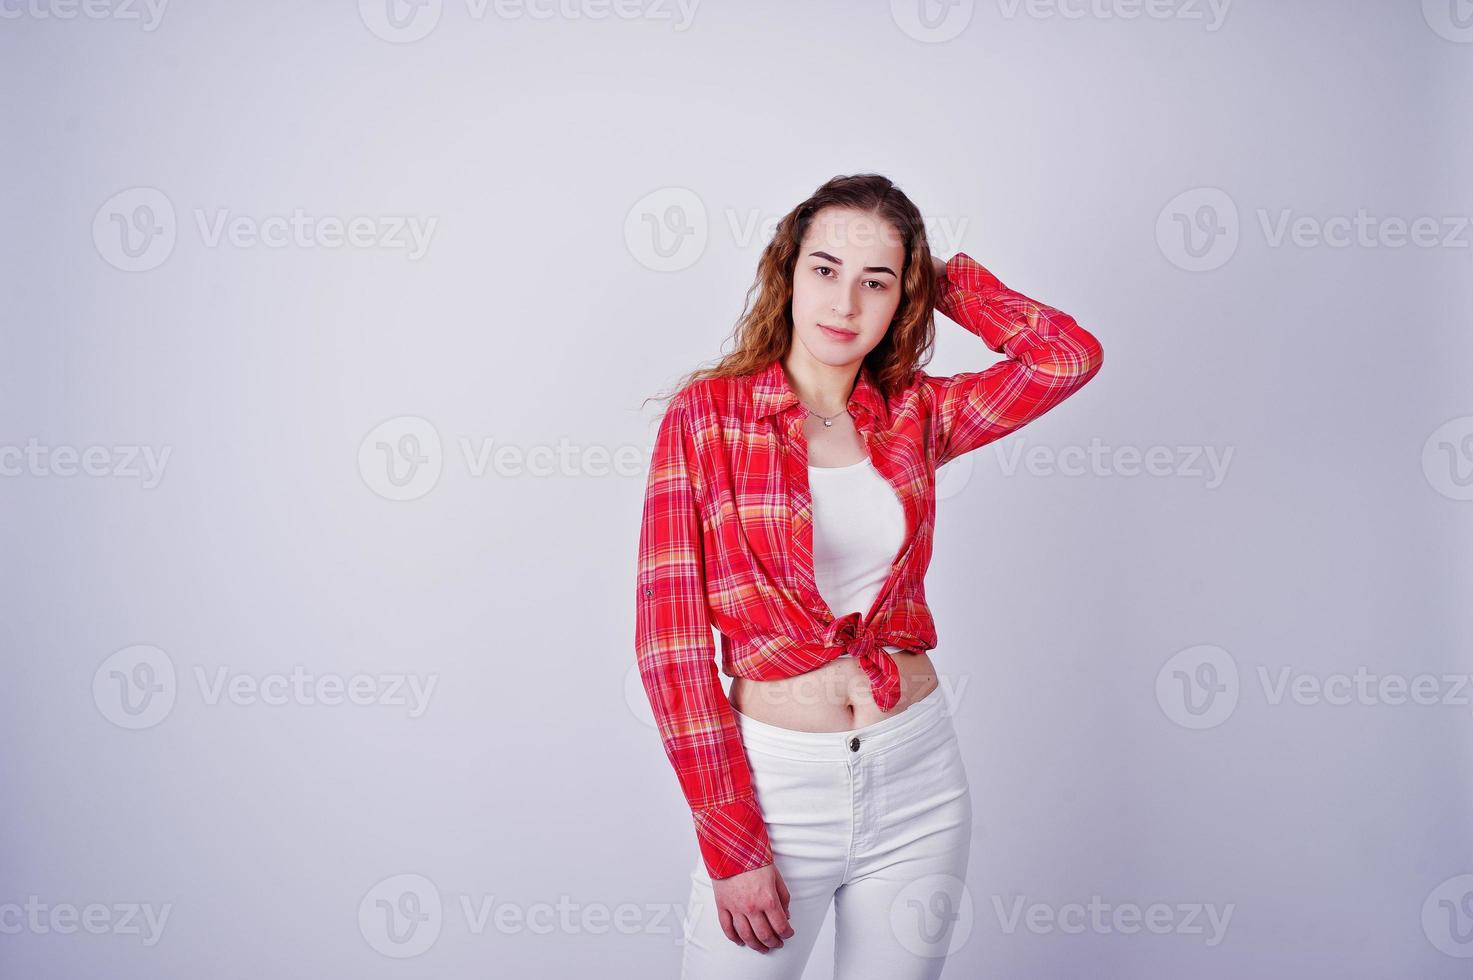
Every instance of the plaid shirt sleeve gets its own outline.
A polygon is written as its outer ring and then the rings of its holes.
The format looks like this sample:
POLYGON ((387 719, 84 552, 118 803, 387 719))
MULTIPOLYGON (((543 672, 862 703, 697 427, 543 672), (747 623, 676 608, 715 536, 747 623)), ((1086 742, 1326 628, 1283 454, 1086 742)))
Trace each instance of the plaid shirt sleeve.
POLYGON ((664 748, 692 812, 701 855, 711 879, 722 878, 773 863, 773 855, 734 714, 720 682, 708 610, 699 502, 700 480, 699 458, 683 399, 676 395, 660 423, 648 475, 639 544, 635 649, 638 665, 664 748))
POLYGON ((947 262, 945 280, 941 283, 937 309, 983 339, 989 348, 1007 357, 984 370, 941 377, 921 374, 922 383, 930 389, 936 466, 992 442, 1047 412, 1079 389, 1098 372, 1102 364, 1102 344, 1066 313, 1031 299, 1003 285, 997 277, 965 253, 958 253, 947 262))

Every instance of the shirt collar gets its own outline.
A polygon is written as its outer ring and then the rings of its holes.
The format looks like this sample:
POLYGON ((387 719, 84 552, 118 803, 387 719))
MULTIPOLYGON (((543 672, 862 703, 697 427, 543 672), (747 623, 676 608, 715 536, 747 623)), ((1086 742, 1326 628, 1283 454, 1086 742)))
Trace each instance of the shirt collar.
MULTIPOLYGON (((801 403, 787 379, 781 359, 776 359, 754 376, 752 396, 754 408, 759 418, 763 418, 801 403)), ((879 388, 873 381, 868 365, 862 364, 850 396, 849 409, 861 409, 874 418, 880 418, 884 400, 879 388)))

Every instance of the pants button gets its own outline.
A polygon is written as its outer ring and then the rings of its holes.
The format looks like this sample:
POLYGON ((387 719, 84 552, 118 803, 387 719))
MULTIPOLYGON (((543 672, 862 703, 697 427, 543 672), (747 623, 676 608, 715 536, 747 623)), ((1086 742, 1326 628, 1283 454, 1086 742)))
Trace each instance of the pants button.
POLYGON ((848 744, 851 751, 857 751, 861 741, 856 737, 852 737, 848 744))

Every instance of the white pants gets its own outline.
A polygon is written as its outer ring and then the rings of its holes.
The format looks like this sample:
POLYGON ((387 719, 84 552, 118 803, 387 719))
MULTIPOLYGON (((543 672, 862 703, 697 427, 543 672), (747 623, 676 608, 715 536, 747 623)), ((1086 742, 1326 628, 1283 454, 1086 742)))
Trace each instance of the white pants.
POLYGON ((970 852, 972 813, 969 784, 949 711, 940 687, 898 714, 853 731, 821 733, 795 731, 763 723, 738 712, 736 716, 778 869, 790 892, 789 920, 795 934, 780 948, 763 953, 732 942, 721 929, 710 878, 699 858, 693 871, 684 938, 682 979, 690 980, 799 980, 832 900, 835 904, 835 977, 839 980, 918 980, 939 977, 960 911, 970 852))

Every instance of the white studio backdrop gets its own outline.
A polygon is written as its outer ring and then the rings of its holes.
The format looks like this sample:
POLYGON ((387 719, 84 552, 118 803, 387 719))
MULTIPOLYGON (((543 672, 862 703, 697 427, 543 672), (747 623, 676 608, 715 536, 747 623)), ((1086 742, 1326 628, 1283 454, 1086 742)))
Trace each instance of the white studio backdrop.
MULTIPOLYGON (((633 668, 633 577, 640 502, 659 403, 642 401, 723 350, 773 222, 833 174, 884 172, 920 204, 939 253, 968 252, 1017 289, 1072 314, 1105 345, 1101 375, 1055 413, 947 467, 927 588, 938 620, 937 665, 963 741, 977 815, 967 903, 946 973, 1016 978, 1465 977, 1473 966, 1469 545, 1473 535, 1473 390, 1469 384, 1472 26, 1457 2, 998 0, 992 3, 656 2, 0 0, 0 469, 0 654, 0 975, 11 978, 676 976, 695 835, 633 668)), ((996 356, 941 317, 932 374, 980 369, 996 356)), ((807 976, 831 976, 830 946, 820 940, 807 976)))

